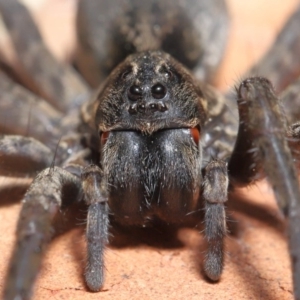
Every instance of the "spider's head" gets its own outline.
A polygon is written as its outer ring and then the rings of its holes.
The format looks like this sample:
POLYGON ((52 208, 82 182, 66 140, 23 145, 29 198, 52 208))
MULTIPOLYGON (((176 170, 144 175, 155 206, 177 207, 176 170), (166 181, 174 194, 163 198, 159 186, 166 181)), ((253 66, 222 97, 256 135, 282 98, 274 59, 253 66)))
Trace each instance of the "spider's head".
POLYGON ((114 130, 133 130, 148 134, 164 129, 177 128, 192 128, 196 127, 200 128, 204 121, 205 115, 202 103, 203 96, 201 91, 196 85, 189 72, 179 63, 169 55, 160 51, 149 51, 138 53, 130 56, 114 70, 105 83, 97 96, 97 100, 94 108, 96 124, 96 128, 101 132, 106 132, 114 130))

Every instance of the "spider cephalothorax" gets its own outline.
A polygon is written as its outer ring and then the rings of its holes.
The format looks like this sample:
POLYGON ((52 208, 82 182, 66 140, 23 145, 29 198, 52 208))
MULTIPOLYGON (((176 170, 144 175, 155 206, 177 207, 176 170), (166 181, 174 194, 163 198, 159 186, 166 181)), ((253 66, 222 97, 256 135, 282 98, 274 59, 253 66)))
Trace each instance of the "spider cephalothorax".
POLYGON ((201 90, 189 72, 178 62, 168 54, 161 51, 148 51, 131 55, 113 71, 99 91, 96 96, 97 99, 92 103, 92 107, 89 111, 90 122, 100 132, 105 132, 115 130, 132 130, 139 131, 146 134, 150 134, 160 129, 173 128, 185 128, 203 126, 206 117, 204 109, 205 102, 203 94, 201 90))

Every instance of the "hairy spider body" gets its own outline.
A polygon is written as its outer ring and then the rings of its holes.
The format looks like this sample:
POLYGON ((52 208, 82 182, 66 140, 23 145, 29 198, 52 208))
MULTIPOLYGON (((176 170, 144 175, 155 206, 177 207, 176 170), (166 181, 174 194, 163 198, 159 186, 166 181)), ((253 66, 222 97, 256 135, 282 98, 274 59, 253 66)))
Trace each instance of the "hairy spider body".
MULTIPOLYGON (((16 89, 12 100, 1 100, 2 106, 12 111, 11 103, 30 112, 30 117, 37 125, 31 132, 32 138, 21 136, 3 136, 0 141, 0 148, 2 160, 1 175, 37 175, 24 196, 17 231, 17 240, 7 276, 4 299, 29 299, 39 269, 43 252, 53 234, 52 227, 58 212, 68 206, 82 201, 88 206, 86 236, 87 240, 86 284, 91 291, 100 291, 104 278, 104 251, 108 242, 109 225, 112 221, 126 225, 145 225, 159 219, 167 223, 184 223, 188 215, 204 210, 204 229, 207 245, 204 266, 205 275, 213 281, 219 280, 223 269, 224 251, 223 242, 227 231, 225 206, 228 196, 228 187, 244 186, 264 177, 269 179, 274 188, 279 207, 289 218, 290 247, 293 265, 296 299, 300 297, 299 289, 300 271, 298 259, 300 252, 299 234, 300 224, 299 186, 292 155, 297 158, 297 152, 291 153, 290 148, 297 149, 299 137, 297 124, 287 127, 282 108, 270 82, 263 77, 250 77, 242 82, 237 90, 240 123, 230 116, 233 104, 212 88, 198 80, 211 80, 222 56, 228 24, 225 4, 221 0, 209 1, 149 1, 143 4, 136 0, 125 2, 120 0, 102 1, 80 1, 78 17, 80 49, 77 65, 91 85, 102 83, 100 88, 87 100, 74 94, 86 95, 91 92, 72 69, 61 67, 46 50, 37 31, 23 6, 16 1, 3 1, 0 6, 6 26, 12 32, 16 50, 22 58, 22 67, 9 75, 46 99, 51 105, 45 103, 43 99, 35 98, 21 86, 15 86, 5 74, 1 74, 3 90, 16 89), (15 18, 11 12, 20 13, 22 18, 15 18), (21 30, 20 19, 29 34, 21 30), (49 158, 49 154, 55 152, 54 163, 49 158), (216 126, 216 122, 223 122, 227 127, 216 126), (63 74, 61 83, 54 76, 63 74), (70 84, 74 82, 77 90, 73 90, 70 84), (194 77, 187 68, 194 69, 194 77), (34 73, 29 79, 24 75, 34 73), (60 131, 52 130, 60 125, 60 131), (286 136, 294 138, 287 141, 286 136), (105 12, 98 17, 98 12, 105 12)), ((1 132, 23 134, 25 122, 18 110, 19 121, 8 126, 10 120, 0 122, 1 132)))
POLYGON ((194 128, 195 134, 199 134, 199 130, 205 119, 204 109, 201 104, 201 91, 197 88, 189 74, 174 59, 162 52, 142 52, 137 55, 130 56, 118 68, 109 79, 107 85, 98 96, 98 100, 93 104, 94 108, 90 108, 94 113, 99 132, 102 136, 106 134, 105 142, 102 139, 102 166, 104 174, 107 174, 110 187, 109 207, 114 213, 114 218, 120 222, 130 224, 143 224, 146 217, 154 213, 167 222, 177 222, 183 219, 186 214, 196 209, 201 182, 201 153, 198 148, 199 138, 191 138, 190 128, 194 128))

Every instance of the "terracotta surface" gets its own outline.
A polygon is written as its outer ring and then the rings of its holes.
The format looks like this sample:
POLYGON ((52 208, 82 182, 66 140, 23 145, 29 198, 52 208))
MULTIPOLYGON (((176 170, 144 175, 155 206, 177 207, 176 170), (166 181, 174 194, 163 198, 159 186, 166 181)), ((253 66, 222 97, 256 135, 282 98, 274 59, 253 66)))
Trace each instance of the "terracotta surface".
MULTIPOLYGON (((189 299, 292 299, 291 271, 285 234, 285 224, 278 211, 271 192, 265 182, 256 186, 239 192, 237 196, 232 195, 229 204, 229 228, 231 232, 226 239, 226 263, 222 279, 218 284, 210 284, 204 277, 201 270, 201 264, 204 248, 203 238, 196 229, 183 228, 176 232, 165 232, 159 229, 134 232, 121 231, 115 234, 115 242, 106 250, 106 279, 102 293, 89 293, 85 287, 82 274, 84 265, 85 249, 83 225, 83 213, 79 216, 73 217, 74 228, 58 236, 51 244, 44 261, 42 270, 36 285, 34 299, 189 299)), ((237 82, 245 70, 269 47, 280 27, 296 5, 298 1, 262 0, 248 1, 230 0, 229 5, 232 16, 232 30, 225 60, 218 78, 218 85, 225 89, 237 82)), ((0 287, 2 288, 6 269, 14 239, 15 225, 20 207, 19 203, 7 204, 9 184, 6 180, 7 189, 2 189, 5 183, 1 180, 2 191, 0 195, 1 201, 6 203, 0 207, 0 287)), ((38 20, 47 22, 44 32, 53 50, 57 45, 57 41, 62 25, 57 22, 57 17, 65 13, 68 28, 72 28, 73 13, 71 7, 75 1, 47 0, 34 10, 38 20)), ((71 47, 67 45, 56 52, 62 58, 70 51, 71 47)), ((70 43, 74 40, 70 29, 70 43)), ((10 198, 19 198, 17 194, 10 198)))

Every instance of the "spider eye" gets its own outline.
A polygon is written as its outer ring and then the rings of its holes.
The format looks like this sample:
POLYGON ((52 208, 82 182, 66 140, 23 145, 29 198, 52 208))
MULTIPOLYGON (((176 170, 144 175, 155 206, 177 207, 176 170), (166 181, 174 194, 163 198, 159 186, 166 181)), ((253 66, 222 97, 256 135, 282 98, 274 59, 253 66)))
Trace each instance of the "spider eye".
POLYGON ((163 75, 164 76, 166 80, 168 80, 172 79, 174 75, 172 71, 166 66, 165 65, 161 67, 159 71, 161 75, 163 75))
POLYGON ((129 89, 128 92, 128 96, 130 100, 135 101, 141 98, 142 94, 142 88, 140 86, 136 85, 132 85, 129 89))
POLYGON ((172 72, 168 70, 166 70, 164 71, 164 75, 167 79, 171 79, 173 76, 172 72))
POLYGON ((170 71, 165 71, 165 77, 169 79, 173 77, 173 73, 170 71))
POLYGON ((130 67, 128 68, 121 74, 121 78, 124 80, 128 78, 132 71, 132 68, 130 67))
POLYGON ((159 83, 158 83, 154 85, 151 89, 152 96, 156 99, 160 99, 164 98, 167 92, 166 91, 166 87, 159 83))

